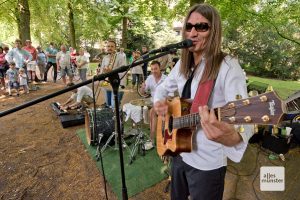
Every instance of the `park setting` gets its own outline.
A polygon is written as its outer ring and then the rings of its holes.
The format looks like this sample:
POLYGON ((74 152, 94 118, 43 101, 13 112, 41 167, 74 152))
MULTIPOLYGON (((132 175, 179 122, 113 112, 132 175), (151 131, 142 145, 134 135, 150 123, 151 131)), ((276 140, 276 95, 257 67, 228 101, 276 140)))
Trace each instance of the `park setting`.
POLYGON ((252 0, 230 1, 196 0, 0 0, 0 28, 0 199, 128 199, 137 200, 150 199, 165 200, 169 199, 246 200, 299 200, 300 128, 300 2, 291 0, 256 1, 252 0))

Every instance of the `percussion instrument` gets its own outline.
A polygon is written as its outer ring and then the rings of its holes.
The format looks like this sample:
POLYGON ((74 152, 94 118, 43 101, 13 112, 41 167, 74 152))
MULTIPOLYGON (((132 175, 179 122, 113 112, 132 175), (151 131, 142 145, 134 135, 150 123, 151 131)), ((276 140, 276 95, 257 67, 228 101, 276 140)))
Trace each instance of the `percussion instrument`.
POLYGON ((82 111, 74 110, 69 112, 60 108, 60 104, 57 102, 53 102, 49 105, 51 106, 53 110, 59 118, 61 123, 62 127, 65 128, 73 126, 80 125, 85 123, 85 117, 83 112, 82 111))
MULTIPOLYGON (((102 134, 101 143, 104 142, 104 144, 115 129, 115 123, 113 110, 110 108, 103 108, 99 109, 100 108, 96 109, 96 119, 94 119, 94 109, 86 109, 85 122, 86 135, 87 141, 89 145, 97 145, 99 140, 99 134, 102 134), (96 133, 94 133, 94 126, 96 123, 96 133)), ((112 143, 115 140, 111 140, 112 143)))
POLYGON ((65 115, 69 113, 65 110, 62 110, 60 107, 60 103, 58 102, 53 102, 50 104, 54 112, 58 115, 65 115))
POLYGON ((137 106, 146 106, 152 108, 152 103, 150 99, 137 99, 130 101, 131 104, 137 106))

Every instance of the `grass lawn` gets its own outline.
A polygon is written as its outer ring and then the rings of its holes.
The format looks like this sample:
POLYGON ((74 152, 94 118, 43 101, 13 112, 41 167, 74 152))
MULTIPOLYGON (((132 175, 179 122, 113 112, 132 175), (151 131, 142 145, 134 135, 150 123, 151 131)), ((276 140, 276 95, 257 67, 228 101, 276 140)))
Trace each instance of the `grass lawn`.
POLYGON ((250 83, 254 81, 261 82, 272 86, 273 88, 277 93, 280 97, 280 98, 285 99, 290 95, 300 90, 300 82, 298 81, 285 81, 274 79, 263 78, 252 76, 248 76, 250 83))

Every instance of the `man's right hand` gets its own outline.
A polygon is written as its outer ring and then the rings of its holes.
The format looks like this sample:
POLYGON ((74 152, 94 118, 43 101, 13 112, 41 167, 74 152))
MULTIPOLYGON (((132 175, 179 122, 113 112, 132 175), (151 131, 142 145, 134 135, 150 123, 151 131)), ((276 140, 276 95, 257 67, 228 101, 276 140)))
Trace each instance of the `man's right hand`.
POLYGON ((160 100, 156 102, 155 101, 154 108, 154 109, 157 114, 157 115, 162 116, 163 116, 167 113, 168 109, 167 101, 166 99, 164 100, 160 100))

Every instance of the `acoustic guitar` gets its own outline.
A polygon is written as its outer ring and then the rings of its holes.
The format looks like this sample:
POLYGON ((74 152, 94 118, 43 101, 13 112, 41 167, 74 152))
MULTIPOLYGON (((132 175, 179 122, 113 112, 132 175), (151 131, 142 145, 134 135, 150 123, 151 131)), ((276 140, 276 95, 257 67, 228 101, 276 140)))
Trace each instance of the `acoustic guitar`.
MULTIPOLYGON (((192 148, 192 139, 197 125, 200 125, 200 118, 199 113, 189 114, 191 105, 191 101, 181 99, 176 97, 176 98, 167 101, 168 107, 168 113, 163 117, 158 115, 157 128, 157 151, 160 156, 175 155, 182 152, 191 152, 192 148)), ((276 93, 273 91, 245 99, 242 99, 227 103, 224 107, 213 109, 218 119, 218 120, 233 124, 241 124, 248 125, 246 124, 274 125, 278 124, 283 118, 286 111, 285 105, 279 98, 276 93)))

